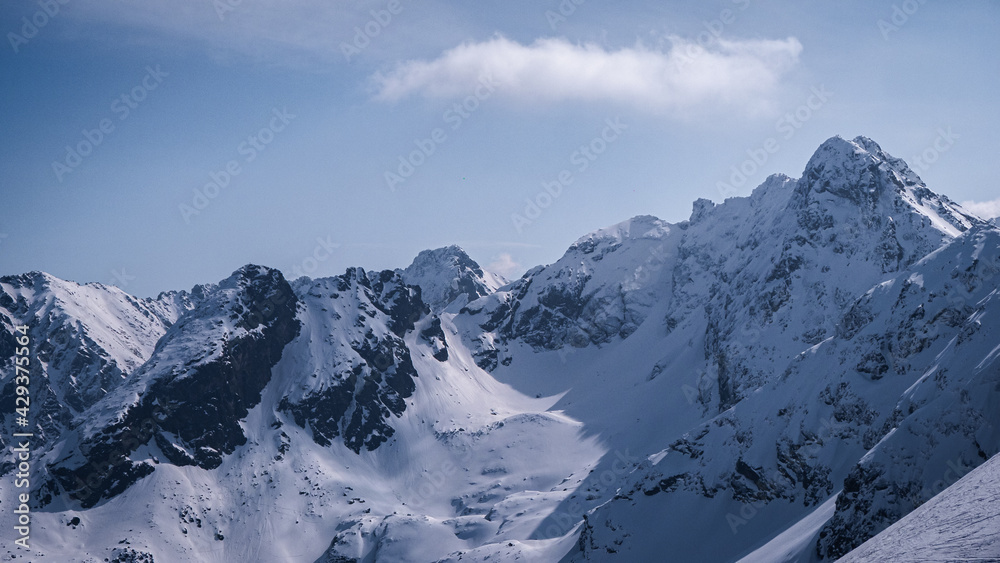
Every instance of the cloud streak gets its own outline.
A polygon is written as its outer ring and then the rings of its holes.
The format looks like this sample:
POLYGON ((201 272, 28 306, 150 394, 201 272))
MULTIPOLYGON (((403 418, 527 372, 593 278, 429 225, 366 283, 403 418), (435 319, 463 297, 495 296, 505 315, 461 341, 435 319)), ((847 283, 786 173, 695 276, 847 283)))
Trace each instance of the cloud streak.
POLYGON ((767 109, 784 76, 797 65, 802 46, 798 39, 733 41, 721 39, 707 49, 675 37, 669 49, 663 50, 641 46, 612 50, 593 44, 574 44, 564 39, 546 38, 525 46, 500 35, 486 41, 463 44, 446 51, 434 60, 412 60, 400 64, 390 72, 373 76, 376 100, 394 102, 413 96, 440 98, 464 96, 473 91, 482 76, 491 75, 498 88, 498 94, 522 102, 612 102, 658 113, 679 114, 695 108, 725 106, 756 112, 767 109))
POLYGON ((395 53, 420 43, 423 38, 398 20, 437 16, 442 11, 437 0, 431 0, 420 7, 419 14, 403 1, 392 14, 386 10, 387 0, 360 0, 353 2, 331 2, 327 0, 297 0, 289 2, 260 2, 249 0, 144 0, 140 1, 94 2, 73 3, 73 10, 67 10, 68 19, 77 21, 78 25, 70 33, 71 37, 84 36, 117 44, 126 43, 160 47, 169 51, 184 47, 200 50, 207 47, 211 55, 220 60, 248 60, 295 68, 322 69, 345 63, 344 51, 367 26, 374 34, 365 35, 364 56, 395 61, 395 53))
POLYGON ((486 266, 486 270, 500 275, 508 279, 513 279, 515 275, 520 273, 524 270, 523 266, 515 261, 510 253, 501 253, 488 265, 486 266))
POLYGON ((981 202, 971 201, 960 202, 962 207, 984 219, 990 219, 1000 217, 1000 198, 994 200, 981 202))

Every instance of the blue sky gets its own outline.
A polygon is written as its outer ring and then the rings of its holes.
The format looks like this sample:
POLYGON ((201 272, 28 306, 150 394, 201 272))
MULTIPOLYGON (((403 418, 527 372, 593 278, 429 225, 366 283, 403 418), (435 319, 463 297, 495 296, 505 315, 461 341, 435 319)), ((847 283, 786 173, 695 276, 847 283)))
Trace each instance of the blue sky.
POLYGON ((375 269, 405 267, 421 249, 459 243, 476 260, 509 276, 554 260, 578 237, 640 213, 680 222, 689 216, 693 199, 746 195, 771 172, 798 176, 814 149, 827 137, 866 135, 911 164, 931 188, 988 215, 1000 213, 994 170, 1000 82, 1000 3, 984 1, 638 1, 328 2, 317 0, 275 3, 250 0, 93 1, 6 2, 0 9, 3 149, 0 153, 0 274, 42 270, 74 281, 112 283, 140 296, 219 280, 243 264, 258 263, 313 277, 340 274, 348 265, 375 269))

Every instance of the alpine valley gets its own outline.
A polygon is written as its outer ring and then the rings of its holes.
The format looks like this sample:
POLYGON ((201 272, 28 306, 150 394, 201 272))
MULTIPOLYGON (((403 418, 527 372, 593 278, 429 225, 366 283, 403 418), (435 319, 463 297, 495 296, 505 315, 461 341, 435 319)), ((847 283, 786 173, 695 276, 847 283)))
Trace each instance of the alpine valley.
POLYGON ((833 137, 817 149, 799 179, 772 175, 747 197, 696 201, 689 220, 673 224, 642 215, 582 237, 557 261, 509 282, 484 270, 457 246, 421 252, 407 269, 378 272, 355 268, 331 278, 287 280, 279 270, 248 264, 220 282, 143 299, 95 282, 82 285, 38 272, 0 277, 0 446, 0 523, 4 537, 16 537, 18 494, 30 493, 30 550, 5 541, 0 559, 63 562, 551 562, 908 561, 920 554, 938 560, 1000 561, 1000 236, 1000 228, 927 188, 917 174, 870 139, 833 137), (14 411, 17 338, 24 324, 31 340, 29 425, 18 425, 14 411), (18 433, 32 432, 30 488, 16 488, 18 433))

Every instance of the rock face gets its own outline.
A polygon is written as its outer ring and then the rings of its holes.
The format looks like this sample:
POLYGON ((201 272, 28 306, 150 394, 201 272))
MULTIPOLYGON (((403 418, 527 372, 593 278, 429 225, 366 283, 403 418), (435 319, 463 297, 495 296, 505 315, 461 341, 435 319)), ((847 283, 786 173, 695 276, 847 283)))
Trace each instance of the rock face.
POLYGON ((997 398, 1000 369, 994 363, 997 353, 997 331, 983 318, 998 314, 997 281, 1000 270, 1000 240, 995 229, 976 228, 923 261, 920 274, 898 277, 894 285, 867 296, 859 305, 874 312, 854 338, 866 348, 865 357, 879 355, 878 377, 897 377, 911 372, 921 376, 904 394, 892 413, 894 427, 854 466, 844 483, 835 514, 821 532, 817 550, 822 557, 840 558, 1000 451, 1000 409, 997 398), (893 299, 895 307, 888 311, 879 303, 893 299))
MULTIPOLYGON (((30 349, 35 361, 29 365, 31 384, 30 426, 35 429, 36 444, 52 444, 71 426, 73 420, 95 406, 102 398, 125 383, 128 377, 150 358, 158 341, 179 317, 202 299, 204 287, 197 287, 191 292, 173 292, 162 294, 156 299, 141 299, 130 296, 117 288, 94 284, 81 285, 38 272, 0 278, 0 367, 3 371, 3 395, 14 396, 13 359, 15 352, 14 327, 23 324, 29 325, 30 349)), ((5 430, 0 438, 0 445, 7 447, 10 434, 16 432, 10 411, 4 410, 0 415, 0 425, 5 430)), ((0 472, 13 467, 8 459, 0 462, 0 472)))
POLYGON ((50 490, 61 490, 86 508, 101 500, 121 493, 137 480, 153 471, 153 463, 132 460, 129 455, 152 441, 167 460, 176 465, 196 465, 207 470, 220 466, 223 457, 247 441, 239 422, 256 405, 285 346, 297 335, 300 326, 295 316, 297 299, 279 271, 247 265, 207 294, 200 304, 186 314, 162 337, 149 361, 136 373, 130 382, 105 397, 94 408, 103 415, 76 429, 78 453, 49 467, 56 483, 49 483, 50 490))
MULTIPOLYGON (((483 270, 457 246, 422 252, 406 270, 372 272, 353 267, 338 277, 287 282, 278 271, 250 265, 218 283, 140 300, 99 284, 80 285, 40 273, 0 277, 0 389, 14 396, 15 326, 28 324, 32 341, 30 428, 37 434, 32 489, 42 553, 59 560, 122 559, 206 561, 280 560, 351 561, 435 560, 642 561, 670 557, 694 561, 837 559, 889 527, 1000 451, 1000 230, 926 187, 911 169, 867 138, 831 138, 816 151, 799 179, 772 175, 748 197, 695 202, 690 219, 675 225, 644 215, 583 236, 557 261, 509 283, 483 270)), ((15 432, 14 417, 3 413, 1 441, 15 432)), ((3 459, 0 474, 9 476, 15 465, 3 459)), ((9 512, 0 512, 0 526, 12 525, 9 512)))
POLYGON ((532 269, 521 278, 497 291, 466 306, 461 312, 477 318, 480 328, 492 338, 476 348, 477 363, 486 369, 495 369, 498 357, 509 358, 504 343, 515 341, 523 342, 538 350, 557 350, 565 346, 582 347, 627 337, 643 322, 659 292, 670 287, 669 256, 678 237, 677 229, 654 217, 641 216, 585 236, 574 243, 560 260, 551 265, 532 269))
MULTIPOLYGON (((291 414, 296 424, 310 429, 317 444, 327 447, 335 437, 342 436, 347 446, 357 453, 363 448, 373 450, 395 434, 389 420, 401 415, 406 407, 405 400, 414 393, 417 374, 403 337, 428 310, 421 300, 419 289, 405 285, 397 272, 368 273, 360 269, 351 269, 342 276, 304 283, 297 288, 305 304, 307 333, 302 336, 315 342, 333 338, 337 344, 319 354, 310 354, 308 362, 302 367, 309 375, 306 382, 284 396, 279 405, 280 409, 291 414)), ((293 353, 300 353, 293 345, 293 353)))

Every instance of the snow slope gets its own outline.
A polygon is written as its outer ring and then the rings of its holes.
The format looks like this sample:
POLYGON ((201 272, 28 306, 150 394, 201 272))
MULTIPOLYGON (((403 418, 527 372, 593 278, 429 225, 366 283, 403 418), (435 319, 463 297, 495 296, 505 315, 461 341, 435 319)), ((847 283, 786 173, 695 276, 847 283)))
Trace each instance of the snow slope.
POLYGON ((844 563, 901 560, 909 558, 922 561, 1000 561, 1000 463, 1000 456, 995 456, 882 532, 839 560, 844 563))
POLYGON ((794 563, 802 560, 802 554, 811 552, 819 530, 833 514, 835 509, 836 495, 827 500, 813 511, 764 545, 743 558, 739 559, 738 563, 794 563))

